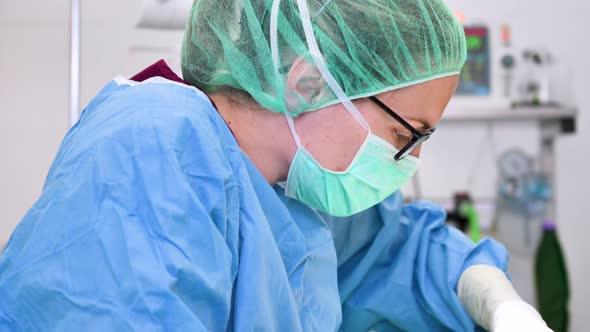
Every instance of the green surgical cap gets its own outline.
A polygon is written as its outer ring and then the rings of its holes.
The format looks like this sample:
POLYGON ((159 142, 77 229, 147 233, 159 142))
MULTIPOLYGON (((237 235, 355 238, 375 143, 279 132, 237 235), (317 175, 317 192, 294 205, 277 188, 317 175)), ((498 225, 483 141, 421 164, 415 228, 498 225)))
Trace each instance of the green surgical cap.
POLYGON ((223 87, 230 87, 247 92, 258 104, 272 111, 288 114, 293 116, 333 104, 352 100, 459 73, 465 61, 466 53, 464 30, 448 7, 439 0, 195 0, 185 34, 182 55, 183 78, 206 92, 212 92, 223 87), (313 94, 301 95, 286 80, 289 70, 295 61, 307 61, 317 68, 313 94))

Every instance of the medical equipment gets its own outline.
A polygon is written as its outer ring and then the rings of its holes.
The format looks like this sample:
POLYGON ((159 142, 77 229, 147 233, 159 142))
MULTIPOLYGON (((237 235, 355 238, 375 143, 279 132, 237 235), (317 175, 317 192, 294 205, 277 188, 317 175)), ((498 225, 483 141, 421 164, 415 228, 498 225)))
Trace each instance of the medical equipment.
MULTIPOLYGON (((508 71, 502 61, 502 57, 508 53, 513 52, 514 45, 506 49, 505 43, 500 37, 501 27, 489 21, 469 18, 465 20, 464 28, 467 41, 467 60, 460 76, 460 81, 455 96, 449 104, 449 109, 468 109, 474 113, 478 113, 482 109, 508 109, 511 105, 511 99, 507 95, 506 86, 508 81, 513 84, 515 73, 518 68, 516 60, 508 65, 512 66, 508 71)), ((503 61, 509 61, 508 57, 503 61)))
POLYGON ((524 71, 521 76, 518 88, 519 93, 517 102, 524 104, 537 105, 545 104, 549 102, 549 74, 546 68, 550 59, 549 55, 533 50, 525 50, 523 56, 523 66, 524 71))
MULTIPOLYGON (((517 105, 531 105, 535 106, 544 105, 558 104, 559 101, 556 95, 560 92, 555 90, 564 89, 552 83, 558 79, 558 65, 549 51, 541 47, 537 48, 528 48, 523 51, 522 59, 517 80, 517 93, 514 100, 517 105)), ((569 86, 566 81, 559 84, 565 84, 569 86)))
POLYGON ((532 172, 533 167, 531 159, 523 152, 519 150, 509 150, 500 157, 498 161, 500 173, 503 178, 510 180, 516 180, 525 177, 528 173, 532 172))
POLYGON ((534 161, 520 150, 509 150, 500 156, 498 163, 500 178, 498 185, 498 194, 496 206, 495 227, 495 237, 501 240, 513 252, 517 252, 521 254, 531 254, 536 250, 538 242, 541 236, 541 225, 552 196, 552 187, 545 175, 536 171, 534 161))
POLYGON ((504 53, 501 59, 501 65, 504 72, 504 83, 503 81, 504 89, 504 98, 511 98, 513 93, 513 78, 516 60, 511 48, 512 44, 512 37, 510 27, 507 23, 502 26, 502 42, 504 49, 503 51, 504 53))
POLYGON ((461 74, 456 96, 449 104, 449 109, 457 108, 468 109, 475 114, 484 109, 508 109, 513 108, 516 113, 528 106, 544 106, 562 108, 573 107, 574 101, 571 69, 558 60, 545 45, 524 45, 515 43, 512 29, 510 24, 495 24, 486 21, 468 20, 465 26, 465 32, 467 40, 467 60, 461 74))
POLYGON ((487 26, 483 25, 465 26, 465 32, 467 44, 467 57, 466 62, 460 74, 460 80, 456 94, 460 96, 486 96, 490 95, 491 85, 490 74, 491 76, 490 61, 490 50, 489 31, 487 26))

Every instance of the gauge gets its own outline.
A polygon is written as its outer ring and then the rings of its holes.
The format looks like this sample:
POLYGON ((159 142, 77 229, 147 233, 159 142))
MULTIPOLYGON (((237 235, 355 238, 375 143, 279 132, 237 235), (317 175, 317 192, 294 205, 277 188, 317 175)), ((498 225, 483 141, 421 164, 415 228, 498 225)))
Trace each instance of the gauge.
POLYGON ((533 171, 532 166, 531 160, 523 151, 519 150, 509 150, 501 155, 498 161, 498 165, 500 170, 501 175, 505 178, 521 178, 529 174, 533 171))

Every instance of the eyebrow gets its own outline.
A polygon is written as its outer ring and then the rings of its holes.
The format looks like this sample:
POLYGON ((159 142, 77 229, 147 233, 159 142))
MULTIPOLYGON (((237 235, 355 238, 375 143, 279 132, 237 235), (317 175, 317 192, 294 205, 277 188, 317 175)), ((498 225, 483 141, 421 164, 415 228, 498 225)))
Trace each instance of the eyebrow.
POLYGON ((407 118, 396 112, 399 112, 394 108, 389 107, 385 102, 377 98, 376 99, 384 105, 388 107, 393 111, 397 113, 402 119, 410 124, 415 130, 422 131, 427 131, 434 128, 435 127, 427 122, 428 121, 423 120, 419 120, 412 118, 407 118), (413 125, 410 121, 414 122, 419 124, 417 126, 413 125))
POLYGON ((419 124, 415 129, 422 131, 426 131, 434 128, 435 127, 425 121, 421 121, 417 120, 416 122, 420 123, 419 124))
POLYGON ((405 121, 411 124, 414 128, 415 129, 419 131, 426 131, 434 128, 433 126, 424 120, 419 120, 412 118, 405 118, 405 121), (417 126, 410 123, 410 121, 418 124, 417 126))

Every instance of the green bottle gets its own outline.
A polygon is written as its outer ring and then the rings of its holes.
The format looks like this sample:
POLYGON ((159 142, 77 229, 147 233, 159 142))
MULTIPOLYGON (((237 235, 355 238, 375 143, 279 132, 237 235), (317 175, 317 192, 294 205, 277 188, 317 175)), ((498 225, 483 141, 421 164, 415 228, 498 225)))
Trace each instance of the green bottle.
POLYGON ((554 222, 545 222, 543 226, 543 235, 537 253, 535 261, 535 270, 537 301, 539 312, 550 328, 556 332, 564 332, 568 331, 569 319, 568 305, 569 299, 569 292, 568 279, 565 262, 556 232, 556 226, 554 222))
POLYGON ((474 243, 478 243, 481 239, 481 233, 478 214, 473 204, 468 201, 466 201, 461 204, 460 210, 460 214, 468 220, 469 224, 469 236, 474 243))

